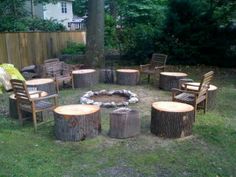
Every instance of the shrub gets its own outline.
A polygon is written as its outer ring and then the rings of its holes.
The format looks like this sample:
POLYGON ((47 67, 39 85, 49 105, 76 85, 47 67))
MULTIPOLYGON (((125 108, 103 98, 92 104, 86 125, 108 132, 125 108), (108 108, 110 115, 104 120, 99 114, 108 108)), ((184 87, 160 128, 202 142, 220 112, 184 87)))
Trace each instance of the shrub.
POLYGON ((85 52, 85 45, 81 43, 71 42, 70 41, 67 43, 67 47, 62 50, 62 54, 84 54, 85 52))

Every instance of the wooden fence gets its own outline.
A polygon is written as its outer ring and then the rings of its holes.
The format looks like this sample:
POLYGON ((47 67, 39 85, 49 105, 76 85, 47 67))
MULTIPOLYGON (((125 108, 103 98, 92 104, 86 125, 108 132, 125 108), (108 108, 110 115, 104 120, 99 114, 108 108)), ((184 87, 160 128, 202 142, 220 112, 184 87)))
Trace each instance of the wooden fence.
POLYGON ((78 32, 75 31, 71 32, 29 32, 7 33, 0 33, 0 63, 9 63, 14 64, 17 68, 21 69, 22 67, 27 66, 33 64, 38 64, 43 63, 44 60, 49 58, 58 57, 60 54, 62 49, 67 46, 68 41, 71 41, 85 44, 86 35, 85 32, 78 32))

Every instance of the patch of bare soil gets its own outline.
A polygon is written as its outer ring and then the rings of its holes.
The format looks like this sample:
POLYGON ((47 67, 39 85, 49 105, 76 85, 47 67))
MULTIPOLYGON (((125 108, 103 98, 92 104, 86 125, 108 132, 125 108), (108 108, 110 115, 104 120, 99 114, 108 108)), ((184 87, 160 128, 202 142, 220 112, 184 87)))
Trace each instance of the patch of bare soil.
POLYGON ((128 101, 128 97, 121 95, 117 94, 109 95, 104 94, 100 94, 100 95, 91 96, 90 99, 94 100, 96 102, 112 102, 119 103, 123 102, 128 101))

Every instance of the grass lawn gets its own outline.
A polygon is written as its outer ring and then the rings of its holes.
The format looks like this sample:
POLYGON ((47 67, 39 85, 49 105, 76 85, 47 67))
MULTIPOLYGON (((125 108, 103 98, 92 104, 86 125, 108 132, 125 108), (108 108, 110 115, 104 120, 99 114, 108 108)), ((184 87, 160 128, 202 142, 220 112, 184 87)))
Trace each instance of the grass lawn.
MULTIPOLYGON (((0 95, 1 104, 0 107, 1 112, 0 119, 0 176, 27 176, 38 177, 61 176, 65 177, 80 176, 134 176, 187 177, 194 176, 199 177, 203 176, 216 177, 232 177, 236 176, 236 70, 230 69, 225 69, 201 67, 171 67, 170 70, 177 71, 182 71, 188 73, 191 78, 198 81, 203 73, 213 69, 215 73, 213 84, 218 86, 217 104, 215 109, 209 111, 205 114, 200 110, 197 114, 196 121, 194 124, 192 136, 180 139, 165 139, 154 136, 150 132, 150 118, 151 103, 155 101, 170 100, 172 96, 170 92, 159 90, 155 85, 147 85, 147 81, 143 81, 142 85, 134 86, 130 87, 124 86, 101 84, 95 86, 90 90, 110 89, 128 89, 138 94, 140 102, 129 107, 140 110, 142 123, 141 130, 141 134, 137 137, 125 139, 112 139, 107 134, 109 130, 109 113, 114 109, 102 109, 102 131, 100 135, 95 138, 79 142, 62 142, 55 139, 53 132, 53 123, 41 126, 36 134, 34 133, 32 123, 27 123, 24 127, 19 126, 17 121, 11 119, 7 116, 8 108, 8 94, 0 95)), ((61 91, 59 99, 61 105, 66 104, 79 103, 80 98, 88 89, 66 89, 61 91)))

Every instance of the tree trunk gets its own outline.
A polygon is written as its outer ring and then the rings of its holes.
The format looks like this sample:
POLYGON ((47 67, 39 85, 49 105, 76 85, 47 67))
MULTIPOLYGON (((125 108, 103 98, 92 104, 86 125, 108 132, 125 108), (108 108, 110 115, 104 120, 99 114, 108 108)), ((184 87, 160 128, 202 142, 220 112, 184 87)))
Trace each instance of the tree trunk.
POLYGON ((115 138, 126 138, 138 135, 140 132, 141 120, 140 122, 139 112, 136 110, 132 110, 125 108, 120 108, 110 113, 110 125, 109 136, 115 138))
POLYGON ((137 85, 139 81, 140 74, 138 70, 130 69, 118 69, 117 71, 116 69, 117 83, 117 84, 124 85, 137 85))
POLYGON ((90 87, 98 83, 98 74, 96 70, 90 69, 82 69, 80 70, 76 70, 72 72, 73 82, 72 81, 73 85, 73 88, 81 88, 90 87))
POLYGON ((87 37, 86 56, 86 64, 91 66, 98 67, 103 67, 105 62, 104 61, 104 0, 89 0, 88 3, 88 14, 87 33, 87 37))
POLYGON ((193 106, 187 104, 175 102, 156 102, 152 104, 151 119, 151 132, 156 135, 163 137, 172 138, 178 138, 187 136, 192 134, 192 127, 194 120, 194 110, 193 106))
POLYGON ((98 106, 90 105, 81 105, 77 104, 79 105, 69 105, 61 106, 57 107, 54 111, 55 129, 55 134, 57 139, 65 141, 75 141, 84 140, 87 138, 95 137, 96 136, 101 132, 101 126, 100 109, 98 106))

